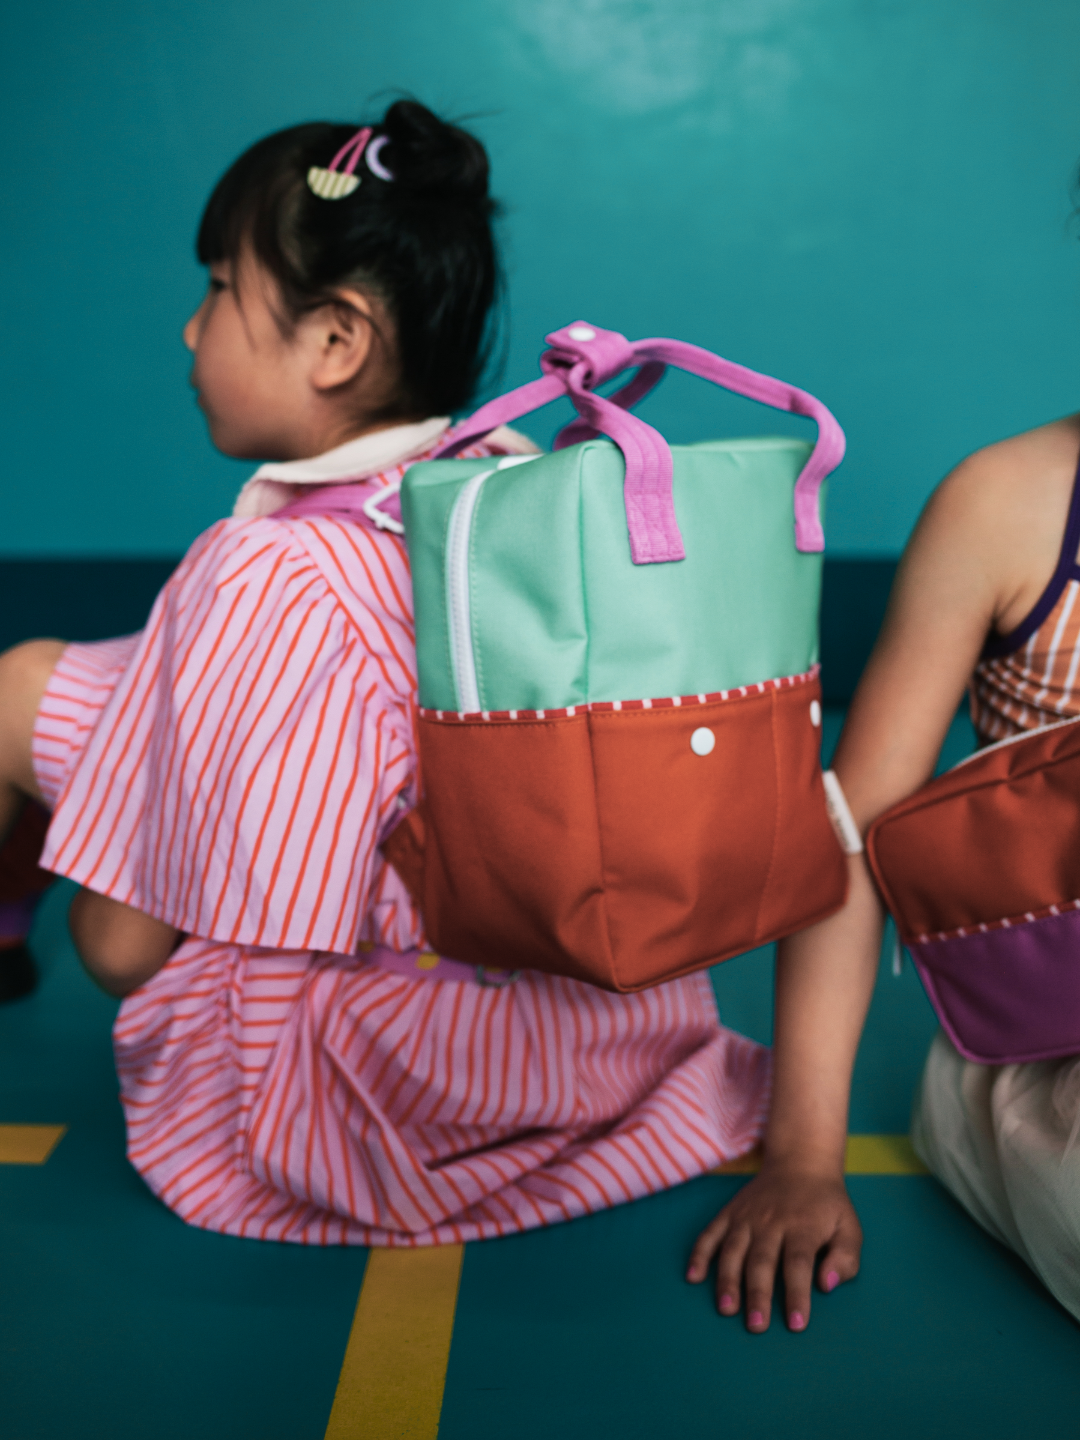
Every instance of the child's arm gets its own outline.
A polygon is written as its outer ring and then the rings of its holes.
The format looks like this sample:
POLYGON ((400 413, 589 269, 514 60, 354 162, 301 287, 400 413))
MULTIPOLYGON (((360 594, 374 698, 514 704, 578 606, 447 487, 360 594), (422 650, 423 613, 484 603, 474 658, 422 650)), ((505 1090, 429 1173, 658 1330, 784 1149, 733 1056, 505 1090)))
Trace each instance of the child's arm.
MULTIPOLYGON (((1068 420, 995 447, 966 462, 943 483, 927 507, 901 563, 883 630, 852 704, 834 763, 859 828, 927 780, 991 625, 1006 633, 1026 617, 1054 570, 1067 508, 1080 428, 1068 420)), ((781 944, 777 960, 773 1098, 762 1170, 698 1237, 687 1278, 700 1282, 718 1251, 717 1295, 721 1313, 736 1314, 744 1294, 748 1328, 766 1329, 777 1271, 782 1271, 788 1324, 798 1330, 807 1323, 816 1256, 818 1284, 826 1291, 857 1273, 862 1236, 842 1180, 849 1088, 858 1040, 876 975, 884 914, 862 856, 851 858, 849 899, 841 912, 781 944)))
POLYGON ((84 889, 73 898, 69 913, 69 925, 76 948, 87 970, 102 988, 114 996, 123 997, 148 980, 163 967, 182 936, 180 931, 146 914, 103 895, 84 889))

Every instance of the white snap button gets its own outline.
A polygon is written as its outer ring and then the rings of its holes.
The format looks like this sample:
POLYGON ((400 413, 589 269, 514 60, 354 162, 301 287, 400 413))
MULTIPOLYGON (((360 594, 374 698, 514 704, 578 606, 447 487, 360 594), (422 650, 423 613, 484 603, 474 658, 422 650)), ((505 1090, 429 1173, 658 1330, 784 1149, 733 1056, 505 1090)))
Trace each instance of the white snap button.
POLYGON ((705 756, 711 753, 715 746, 715 736, 713 731, 706 727, 698 727, 692 734, 690 740, 691 749, 697 756, 705 756))
POLYGON ((816 728, 820 726, 822 718, 821 706, 817 699, 811 701, 810 710, 810 717, 812 726, 816 728))
POLYGON ((596 338, 596 331, 587 325, 579 324, 570 327, 567 332, 569 338, 581 342, 587 342, 596 338))

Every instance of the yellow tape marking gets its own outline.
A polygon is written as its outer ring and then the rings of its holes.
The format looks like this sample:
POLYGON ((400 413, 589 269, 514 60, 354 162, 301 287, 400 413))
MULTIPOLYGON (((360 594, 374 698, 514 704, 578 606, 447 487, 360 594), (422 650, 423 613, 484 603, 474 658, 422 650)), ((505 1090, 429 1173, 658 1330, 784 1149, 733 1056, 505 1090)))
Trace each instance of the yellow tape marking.
POLYGON ((18 1164, 37 1165, 44 1164, 68 1128, 62 1125, 0 1124, 0 1164, 18 1164))
POLYGON ((763 1156, 762 1148, 759 1144, 751 1151, 714 1169, 712 1173, 719 1175, 746 1175, 755 1174, 760 1170, 763 1156))
POLYGON ((463 1245, 449 1245, 411 1249, 371 1249, 328 1425, 325 1440, 436 1440, 463 1256, 463 1245))
POLYGON ((848 1135, 846 1147, 845 1173, 856 1175, 913 1175, 928 1174, 927 1168, 915 1153, 907 1135, 874 1134, 848 1135))
MULTIPOLYGON (((917 1175, 929 1173, 916 1154, 907 1135, 873 1134, 847 1136, 846 1149, 845 1173, 855 1175, 917 1175)), ((747 1154, 716 1168, 712 1173, 724 1175, 747 1175, 756 1173, 761 1169, 762 1153, 760 1146, 747 1154)))
MULTIPOLYGON (((461 1244, 413 1249, 371 1249, 325 1437, 329 1440, 436 1440, 463 1258, 461 1244)), ((850 1135, 847 1140, 845 1173, 859 1175, 911 1175, 927 1173, 905 1135, 850 1135)), ((749 1175, 761 1169, 761 1147, 714 1170, 717 1175, 749 1175)), ((8 1127, 0 1127, 0 1143, 6 1130, 48 1131, 53 1138, 36 1163, 44 1159, 65 1127, 8 1127)))

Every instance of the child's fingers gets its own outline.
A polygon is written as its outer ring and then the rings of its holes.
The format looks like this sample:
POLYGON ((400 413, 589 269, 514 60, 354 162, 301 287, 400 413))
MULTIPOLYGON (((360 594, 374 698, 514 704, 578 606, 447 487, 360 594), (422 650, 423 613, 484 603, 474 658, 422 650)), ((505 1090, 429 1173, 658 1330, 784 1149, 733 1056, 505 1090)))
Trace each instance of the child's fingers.
POLYGON ((745 1265, 746 1290, 745 1313, 747 1329, 759 1334, 768 1328, 771 1312, 772 1299, 780 1253, 781 1235, 777 1233, 759 1239, 751 1246, 745 1265))
POLYGON ((853 1216, 844 1218, 820 1261, 817 1273, 819 1287, 827 1293, 835 1289, 838 1285, 855 1277, 859 1271, 862 1235, 858 1222, 853 1216))
POLYGON ((713 1256, 725 1238, 730 1225, 730 1220, 726 1211, 721 1211, 705 1230, 697 1237, 687 1266, 686 1279, 692 1283, 698 1283, 704 1279, 713 1256))
POLYGON ((718 1309, 722 1315, 736 1315, 739 1309, 742 1277, 745 1260, 751 1245, 752 1235, 748 1226, 741 1224, 731 1229, 721 1248, 717 1264, 716 1296, 718 1309))
POLYGON ((812 1284, 817 1246, 808 1238, 797 1234, 788 1238, 784 1248, 783 1268, 787 1326, 794 1331, 801 1331, 808 1325, 810 1316, 812 1284))

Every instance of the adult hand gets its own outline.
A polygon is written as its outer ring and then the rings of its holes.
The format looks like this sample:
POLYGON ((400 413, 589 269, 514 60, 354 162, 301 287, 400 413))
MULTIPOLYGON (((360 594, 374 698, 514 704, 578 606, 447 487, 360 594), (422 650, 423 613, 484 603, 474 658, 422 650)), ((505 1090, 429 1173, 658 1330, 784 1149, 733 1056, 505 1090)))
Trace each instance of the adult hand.
POLYGON ((705 1280, 712 1257, 717 1256, 717 1306, 722 1315, 737 1315, 745 1294, 746 1328, 759 1334, 768 1328, 777 1273, 782 1272, 788 1328, 799 1332, 809 1323, 811 1292, 815 1269, 819 1288, 827 1293, 858 1273, 863 1233, 841 1175, 831 1170, 820 1173, 766 1160, 760 1173, 740 1190, 696 1239, 686 1277, 693 1284, 705 1280))

